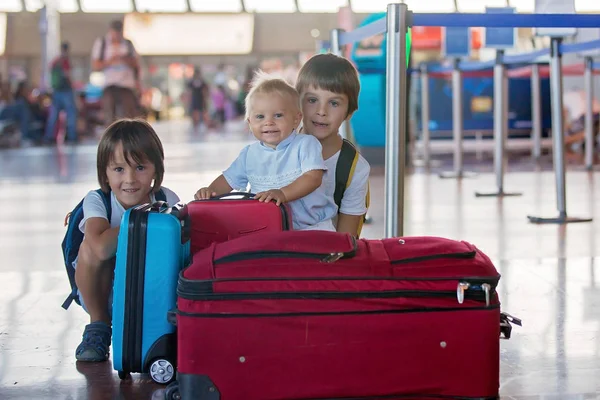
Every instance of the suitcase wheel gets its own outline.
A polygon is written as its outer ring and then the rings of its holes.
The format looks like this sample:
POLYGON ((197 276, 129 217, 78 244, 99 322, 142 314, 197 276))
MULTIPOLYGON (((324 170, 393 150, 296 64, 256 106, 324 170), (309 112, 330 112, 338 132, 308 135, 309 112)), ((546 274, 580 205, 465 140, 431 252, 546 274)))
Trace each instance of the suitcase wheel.
POLYGON ((118 377, 122 380, 126 379, 131 375, 128 372, 124 371, 118 371, 118 377))
POLYGON ((172 363, 168 360, 163 358, 156 358, 151 364, 149 368, 148 372, 153 381, 160 384, 167 384, 171 382, 175 377, 175 368, 172 363))
POLYGON ((173 382, 168 386, 167 387, 165 391, 165 400, 181 400, 181 396, 179 390, 179 386, 177 382, 173 382))

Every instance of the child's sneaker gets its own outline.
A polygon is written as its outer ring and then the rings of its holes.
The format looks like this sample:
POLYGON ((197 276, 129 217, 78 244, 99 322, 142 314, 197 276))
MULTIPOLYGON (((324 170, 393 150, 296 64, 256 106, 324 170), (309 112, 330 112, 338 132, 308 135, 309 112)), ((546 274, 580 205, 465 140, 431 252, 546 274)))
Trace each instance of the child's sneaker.
POLYGON ((76 348, 76 358, 78 361, 91 362, 102 362, 108 360, 109 356, 109 349, 111 341, 112 331, 110 327, 105 323, 101 321, 97 321, 87 325, 84 329, 82 343, 76 348))

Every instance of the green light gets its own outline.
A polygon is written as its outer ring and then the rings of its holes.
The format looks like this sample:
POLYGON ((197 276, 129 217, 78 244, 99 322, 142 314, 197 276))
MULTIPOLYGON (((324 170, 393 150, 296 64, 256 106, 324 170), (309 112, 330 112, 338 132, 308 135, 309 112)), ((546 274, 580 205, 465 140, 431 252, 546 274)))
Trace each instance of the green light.
POLYGON ((407 29, 406 40, 406 59, 407 69, 409 65, 410 52, 411 50, 412 40, 412 35, 411 28, 409 28, 407 29))

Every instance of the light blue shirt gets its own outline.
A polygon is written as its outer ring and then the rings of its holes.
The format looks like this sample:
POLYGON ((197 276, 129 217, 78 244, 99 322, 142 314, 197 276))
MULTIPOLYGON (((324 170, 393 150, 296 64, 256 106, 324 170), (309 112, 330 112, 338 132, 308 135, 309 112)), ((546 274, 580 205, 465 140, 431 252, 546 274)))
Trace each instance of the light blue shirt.
MULTIPOLYGON (((303 174, 312 170, 327 170, 322 155, 322 147, 318 139, 312 136, 293 132, 290 136, 277 145, 275 149, 266 146, 261 142, 256 142, 245 147, 237 158, 223 174, 230 186, 236 190, 246 190, 248 183, 253 194, 272 189, 280 189, 292 183, 303 174)), ((331 220, 337 213, 337 208, 332 197, 328 196, 324 185, 320 185, 316 190, 304 197, 288 203, 292 212, 293 228, 298 230, 308 228, 321 222, 331 220)))

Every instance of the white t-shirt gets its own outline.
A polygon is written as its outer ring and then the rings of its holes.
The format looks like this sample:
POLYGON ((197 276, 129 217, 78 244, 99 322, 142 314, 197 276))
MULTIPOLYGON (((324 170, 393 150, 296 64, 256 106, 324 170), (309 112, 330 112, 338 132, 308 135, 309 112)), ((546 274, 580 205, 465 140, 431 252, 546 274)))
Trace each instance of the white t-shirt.
MULTIPOLYGON (((133 69, 125 63, 118 64, 110 65, 103 69, 105 81, 104 87, 112 86, 123 87, 132 89, 136 89, 136 81, 133 69)), ((130 48, 126 41, 124 40, 115 45, 107 36, 104 37, 105 45, 104 55, 102 59, 106 61, 110 60, 115 55, 120 55, 124 57, 128 56, 130 52, 130 48)), ((94 43, 92 50, 92 60, 98 60, 101 58, 102 38, 98 38, 94 43)), ((134 47, 133 52, 133 56, 138 57, 134 47)))
MULTIPOLYGON (((368 188, 368 180, 370 172, 370 165, 359 153, 359 156, 351 182, 349 186, 345 191, 343 195, 339 212, 348 215, 364 215, 367 211, 366 203, 365 201, 368 188)), ((336 167, 340 154, 340 150, 325 161, 327 169, 324 175, 323 184, 326 186, 327 194, 333 197, 335 190, 335 181, 336 167)))
MULTIPOLYGON (((102 198, 94 189, 85 196, 83 203, 83 211, 84 215, 79 225, 79 228, 82 233, 85 233, 85 224, 88 218, 98 217, 107 219, 107 211, 102 198)), ((113 192, 111 192, 111 214, 110 227, 113 228, 119 226, 122 218, 126 210, 124 208, 119 202, 113 192)), ((167 188, 161 187, 164 193, 168 204, 173 205, 180 201, 179 197, 172 191, 167 188)), ((154 192, 151 196, 152 203, 156 201, 154 192)))

